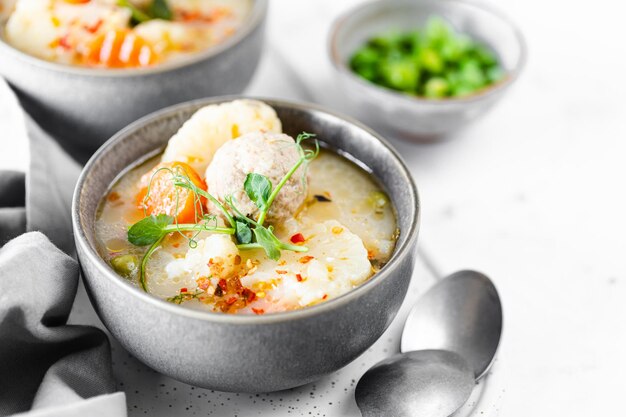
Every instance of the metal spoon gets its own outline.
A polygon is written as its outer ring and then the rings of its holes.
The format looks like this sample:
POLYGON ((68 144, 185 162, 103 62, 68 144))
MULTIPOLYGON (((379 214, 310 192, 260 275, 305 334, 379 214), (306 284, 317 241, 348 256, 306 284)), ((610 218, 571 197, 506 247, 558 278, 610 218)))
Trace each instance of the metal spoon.
POLYGON ((475 271, 461 271, 447 277, 422 296, 410 313, 404 328, 401 346, 401 353, 381 362, 366 372, 357 385, 355 395, 357 403, 364 417, 383 416, 398 416, 442 417, 448 416, 460 408, 468 400, 477 379, 485 374, 492 362, 500 339, 502 324, 502 309, 496 289, 487 277, 475 271))
POLYGON ((421 297, 409 314, 404 329, 401 342, 401 352, 428 349, 446 349, 460 354, 473 368, 476 381, 485 375, 492 363, 499 344, 502 330, 502 307, 497 290, 488 277, 476 271, 464 270, 455 273, 442 280, 421 297))
POLYGON ((448 416, 456 411, 469 397, 475 384, 472 371, 467 362, 456 353, 442 350, 423 350, 397 354, 379 363, 366 372, 357 385, 355 395, 357 403, 364 417, 405 417, 448 416))

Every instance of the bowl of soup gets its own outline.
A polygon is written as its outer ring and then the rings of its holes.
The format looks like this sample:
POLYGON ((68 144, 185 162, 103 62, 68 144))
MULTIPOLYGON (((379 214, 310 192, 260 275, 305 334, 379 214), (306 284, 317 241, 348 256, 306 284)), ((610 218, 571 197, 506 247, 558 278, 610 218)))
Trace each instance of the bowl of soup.
POLYGON ((0 0, 0 73, 16 91, 22 103, 36 121, 70 147, 90 154, 121 128, 143 116, 166 106, 201 97, 239 93, 246 87, 257 66, 262 49, 268 0, 211 0, 203 1, 167 0, 0 0))
POLYGON ((348 364, 372 345, 391 323, 404 298, 412 274, 420 211, 416 187, 410 173, 395 150, 382 137, 359 123, 312 105, 273 100, 226 97, 189 102, 165 109, 133 123, 110 139, 88 162, 77 184, 72 209, 74 233, 85 284, 95 309, 107 328, 131 353, 155 370, 190 384, 223 391, 260 392, 286 389, 311 382, 348 364))

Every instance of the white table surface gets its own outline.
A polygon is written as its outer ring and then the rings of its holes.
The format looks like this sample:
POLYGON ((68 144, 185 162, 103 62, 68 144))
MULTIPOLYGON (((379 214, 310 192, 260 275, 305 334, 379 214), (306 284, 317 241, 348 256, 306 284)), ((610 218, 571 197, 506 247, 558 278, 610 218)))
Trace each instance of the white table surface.
MULTIPOLYGON (((482 270, 493 278, 503 298, 505 318, 504 337, 495 371, 498 393, 486 387, 492 401, 479 411, 510 416, 545 415, 585 416, 618 412, 625 387, 620 377, 626 373, 626 110, 626 58, 623 45, 623 5, 612 0, 590 2, 500 0, 497 5, 520 24, 527 38, 530 54, 526 70, 511 92, 488 116, 443 143, 420 145, 394 140, 415 176, 421 196, 423 215, 419 246, 440 274, 466 268, 482 270)), ((315 384, 271 397, 213 393, 165 380, 116 348, 114 354, 116 372, 127 392, 131 415, 357 415, 354 403, 349 400, 355 375, 396 349, 401 316, 385 336, 362 357, 338 373, 315 384)), ((266 54, 247 94, 313 101, 344 112, 325 53, 327 30, 334 16, 357 0, 274 0, 271 5, 266 54)), ((13 137, 12 116, 5 112, 0 90, 0 168, 25 169, 28 155, 24 143, 5 144, 13 137)), ((435 281, 432 273, 420 262, 417 267, 407 304, 435 281)), ((77 300, 80 321, 96 320, 82 293, 77 300)))

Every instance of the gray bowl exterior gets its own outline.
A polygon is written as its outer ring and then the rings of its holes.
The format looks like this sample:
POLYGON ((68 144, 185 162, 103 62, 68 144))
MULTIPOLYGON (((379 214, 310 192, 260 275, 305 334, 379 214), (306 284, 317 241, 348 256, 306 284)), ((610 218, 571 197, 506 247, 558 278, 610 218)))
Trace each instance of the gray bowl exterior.
POLYGON ((146 155, 153 155, 165 145, 169 137, 199 108, 209 103, 233 100, 229 97, 187 103, 164 110, 137 122, 116 135, 95 154, 85 168, 77 185, 72 211, 75 240, 86 288, 97 313, 108 329, 132 354, 157 371, 189 384, 224 391, 263 392, 287 389, 313 381, 344 366, 359 356, 378 339, 394 318, 404 298, 412 274, 419 221, 419 206, 416 188, 407 169, 393 149, 373 132, 360 125, 312 106, 262 99, 276 109, 286 133, 294 135, 302 131, 314 132, 329 145, 351 155, 367 166, 385 187, 396 208, 401 233, 392 259, 379 273, 361 286, 342 296, 319 305, 296 311, 262 316, 236 316, 192 310, 163 301, 145 293, 116 275, 98 255, 95 248, 94 221, 98 204, 110 185, 127 167, 146 155))
POLYGON ((240 93, 248 84, 257 66, 262 50, 268 0, 255 0, 248 25, 240 28, 241 34, 236 34, 222 45, 218 45, 186 63, 136 70, 93 70, 49 63, 22 53, 0 40, 0 74, 14 87, 28 113, 33 115, 37 122, 68 146, 93 152, 116 132, 144 115, 174 104, 209 96, 240 93))
POLYGON ((525 61, 525 44, 520 32, 507 18, 478 4, 463 0, 380 0, 361 5, 350 11, 336 21, 330 35, 329 44, 330 57, 338 73, 339 83, 350 106, 359 119, 380 130, 409 138, 433 139, 458 130, 486 113, 504 94, 523 68, 525 61), (372 36, 392 30, 413 30, 424 25, 427 19, 434 15, 441 16, 452 24, 459 31, 467 34, 493 48, 499 57, 508 77, 500 83, 467 98, 434 100, 417 98, 378 86, 357 76, 348 68, 347 64, 352 54, 372 36))

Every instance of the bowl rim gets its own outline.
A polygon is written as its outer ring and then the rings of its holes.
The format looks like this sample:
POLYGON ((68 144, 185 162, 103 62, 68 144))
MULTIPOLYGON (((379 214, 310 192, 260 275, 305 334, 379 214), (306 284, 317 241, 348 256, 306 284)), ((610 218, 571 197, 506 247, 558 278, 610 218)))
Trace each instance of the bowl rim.
MULTIPOLYGON (((410 171, 400 155, 387 140, 373 130, 352 118, 315 104, 271 98, 239 95, 227 95, 184 102, 159 110, 141 118, 119 131, 97 150, 84 167, 75 186, 72 202, 72 224, 76 246, 82 248, 83 254, 104 278, 112 281, 120 288, 139 300, 170 313, 187 318, 210 322, 240 325, 263 324, 274 324, 292 320, 303 319, 326 313, 357 299, 377 286, 394 271, 404 258, 416 255, 413 249, 418 234, 421 215, 421 209, 417 187, 410 171), (409 198, 416 214, 410 219, 406 238, 400 246, 396 246, 389 262, 379 271, 362 284, 344 294, 320 304, 295 310, 259 315, 237 315, 189 309, 168 302, 150 294, 124 281, 110 268, 90 244, 80 221, 79 207, 84 184, 89 173, 107 151, 115 146, 130 134, 157 120, 168 117, 191 107, 231 101, 238 99, 260 100, 271 106, 276 105, 303 111, 315 111, 349 123, 369 134, 372 139, 381 143, 388 151, 408 183, 409 198)), ((78 256, 79 264, 84 261, 78 256)))
POLYGON ((365 88, 375 90, 387 95, 391 98, 399 99, 408 103, 435 106, 450 104, 459 104, 476 102, 496 94, 508 87, 518 78, 526 65, 527 57, 527 43, 519 27, 503 12, 484 2, 472 0, 421 0, 417 2, 405 0, 371 0, 350 8, 335 19, 331 26, 327 42, 327 52, 334 69, 347 78, 365 88), (413 96, 372 83, 358 76, 340 59, 337 47, 337 40, 338 32, 359 12, 377 7, 384 3, 400 5, 407 5, 424 3, 451 4, 455 7, 459 5, 469 6, 490 14, 501 20, 510 27, 516 39, 520 49, 520 55, 516 66, 501 80, 489 86, 467 96, 461 97, 451 97, 439 99, 426 98, 419 96, 413 96))
MULTIPOLYGON (((261 24, 267 13, 269 0, 251 0, 253 3, 248 17, 239 29, 231 36, 222 42, 179 60, 174 61, 143 68, 132 68, 110 69, 85 67, 48 61, 17 49, 4 40, 4 34, 0 34, 0 52, 4 52, 18 60, 35 67, 53 72, 98 78, 114 78, 137 77, 168 72, 193 65, 218 55, 243 41, 261 24)), ((0 32, 4 31, 5 24, 0 24, 0 32)))

